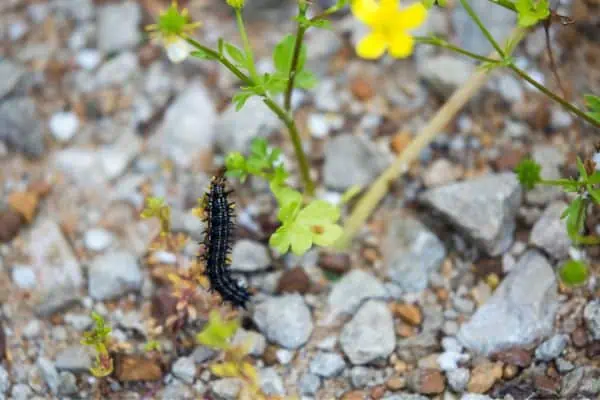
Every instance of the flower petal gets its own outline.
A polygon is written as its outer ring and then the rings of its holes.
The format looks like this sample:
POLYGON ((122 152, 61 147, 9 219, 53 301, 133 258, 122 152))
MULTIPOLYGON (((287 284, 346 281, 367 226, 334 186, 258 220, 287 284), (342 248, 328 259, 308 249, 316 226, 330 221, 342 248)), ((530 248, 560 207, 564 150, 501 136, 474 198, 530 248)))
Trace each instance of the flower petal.
POLYGON ((368 25, 372 25, 376 21, 377 13, 379 6, 375 0, 352 0, 350 7, 352 12, 357 19, 362 22, 368 25))
POLYGON ((396 31, 391 39, 389 50, 390 54, 391 55, 396 58, 404 58, 410 56, 412 53, 414 45, 414 41, 413 37, 401 31, 396 31))
POLYGON ((180 39, 181 40, 174 41, 166 45, 166 49, 168 58, 174 63, 179 63, 186 59, 192 51, 192 46, 184 40, 180 39))
POLYGON ((416 28, 424 23, 427 16, 427 10, 421 2, 417 2, 399 11, 398 16, 399 19, 397 24, 397 28, 407 30, 416 28))
POLYGON ((385 51, 387 47, 386 39, 384 35, 380 33, 372 32, 360 40, 356 48, 357 54, 361 57, 367 59, 376 59, 382 56, 385 51))
POLYGON ((313 237, 312 237, 314 244, 321 246, 329 246, 333 244, 342 235, 343 231, 342 227, 336 224, 325 224, 321 226, 323 229, 321 233, 315 233, 313 230, 313 237))
POLYGON ((294 254, 299 256, 305 254, 312 246, 312 234, 310 230, 306 227, 296 224, 291 227, 290 231, 290 235, 291 249, 294 254))

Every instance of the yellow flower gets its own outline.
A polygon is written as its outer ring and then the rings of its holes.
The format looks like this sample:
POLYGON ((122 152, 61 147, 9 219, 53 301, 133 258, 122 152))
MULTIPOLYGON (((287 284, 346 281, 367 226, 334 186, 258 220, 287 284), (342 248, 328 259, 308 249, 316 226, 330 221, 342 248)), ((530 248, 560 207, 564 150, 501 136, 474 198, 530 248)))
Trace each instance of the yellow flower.
POLYGON ((370 27, 371 31, 368 35, 361 39, 357 46, 356 50, 359 56, 366 59, 376 59, 383 55, 387 49, 393 57, 403 58, 412 54, 414 43, 413 37, 406 32, 421 25, 425 20, 427 11, 421 2, 417 2, 403 9, 399 9, 399 0, 352 0, 351 9, 356 18, 370 27))
POLYGON ((192 52, 192 47, 185 40, 193 31, 202 24, 198 22, 191 22, 187 8, 179 11, 177 1, 173 0, 171 6, 165 11, 161 12, 157 24, 147 25, 146 30, 150 32, 151 38, 160 42, 166 48, 169 59, 176 63, 183 61, 192 52))

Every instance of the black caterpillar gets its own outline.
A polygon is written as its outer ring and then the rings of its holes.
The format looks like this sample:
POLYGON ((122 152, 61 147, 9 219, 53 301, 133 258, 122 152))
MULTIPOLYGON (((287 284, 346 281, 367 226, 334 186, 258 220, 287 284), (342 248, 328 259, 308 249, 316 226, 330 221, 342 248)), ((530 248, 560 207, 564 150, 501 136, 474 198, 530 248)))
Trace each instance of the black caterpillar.
POLYGON ((204 197, 203 206, 205 213, 206 230, 204 238, 204 245, 205 251, 203 257, 205 264, 205 270, 211 285, 211 290, 219 293, 222 299, 237 307, 245 308, 250 295, 246 288, 242 287, 232 276, 229 268, 231 248, 233 237, 234 222, 235 214, 234 210, 235 204, 229 201, 228 196, 231 192, 226 189, 226 179, 222 174, 212 178, 209 190, 204 197))

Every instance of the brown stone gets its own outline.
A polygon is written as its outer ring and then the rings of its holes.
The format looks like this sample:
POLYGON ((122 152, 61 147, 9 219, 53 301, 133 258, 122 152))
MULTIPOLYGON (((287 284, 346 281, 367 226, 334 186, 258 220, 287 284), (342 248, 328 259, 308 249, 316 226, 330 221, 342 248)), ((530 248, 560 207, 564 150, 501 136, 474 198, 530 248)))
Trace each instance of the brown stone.
POLYGON ((359 390, 355 390, 353 391, 344 393, 341 398, 341 400, 364 400, 368 399, 368 398, 367 394, 363 391, 359 390))
POLYGON ((20 214, 16 211, 12 210, 8 210, 0 213, 0 242, 4 243, 12 240, 18 233, 22 224, 22 220, 20 214))
POLYGON ((386 386, 388 390, 393 391, 397 391, 403 389, 405 386, 405 381, 402 377, 398 376, 393 376, 386 381, 386 386))
POLYGON ((152 298, 151 309, 153 318, 157 320, 161 325, 164 325, 169 317, 176 315, 176 311, 177 299, 172 295, 170 290, 166 288, 160 288, 152 298))
POLYGON ((591 359, 595 359, 600 356, 600 341, 595 341, 588 346, 586 350, 586 356, 591 359))
POLYGON ((508 364, 504 366, 503 373, 503 378, 507 380, 509 380, 513 378, 517 375, 518 371, 519 370, 517 366, 510 364, 508 364))
POLYGON ((331 254, 327 253, 321 253, 319 257, 318 265, 323 269, 334 273, 341 274, 347 272, 351 268, 350 262, 350 258, 348 254, 340 253, 331 254))
POLYGON ((532 360, 531 352, 521 348, 511 348, 494 354, 493 358, 498 361, 513 365, 520 367, 526 367, 530 365, 532 360))
POLYGON ((277 293, 291 293, 296 292, 302 294, 307 293, 310 288, 310 280, 303 267, 296 267, 285 271, 280 278, 276 289, 277 293))
POLYGON ((407 383, 410 388, 416 392, 423 394, 441 394, 445 389, 445 377, 441 372, 435 369, 418 369, 411 373, 408 378, 407 383))
POLYGON ((265 349, 265 351, 263 355, 263 361, 264 361, 266 365, 274 365, 278 363, 277 352, 278 348, 276 346, 270 345, 265 349))
POLYGON ((587 333, 585 329, 581 327, 578 327, 572 332, 571 337, 574 346, 578 348, 580 348, 585 347, 588 341, 588 337, 587 333))
POLYGON ((509 146, 505 146, 501 151, 501 153, 498 158, 491 162, 493 166, 497 171, 513 171, 520 161, 525 157, 525 153, 522 149, 509 146))
POLYGON ((536 388, 542 395, 546 396, 550 396, 556 394, 560 389, 560 382, 558 379, 554 379, 544 375, 538 375, 534 377, 533 381, 536 388))
POLYGON ((372 86, 368 81, 361 77, 355 79, 351 82, 350 89, 352 93, 358 100, 365 101, 371 99, 375 95, 375 91, 372 86))
POLYGON ((2 322, 1 320, 0 323, 0 361, 4 360, 6 357, 6 337, 2 322))
POLYGON ((392 139, 390 145, 393 152, 397 154, 401 153, 408 145, 412 140, 412 135, 408 132, 404 131, 395 135, 392 139))
POLYGON ((156 381, 162 379, 162 370, 156 361, 137 356, 123 355, 118 355, 115 360, 115 375, 116 379, 122 382, 149 381, 156 381))
POLYGON ((490 390, 495 383, 503 376, 503 365, 499 362, 494 363, 488 362, 484 362, 473 369, 467 388, 469 392, 478 393, 482 394, 490 390))
POLYGON ((417 306, 410 304, 396 304, 393 308, 394 315, 400 317, 404 321, 411 325, 416 326, 420 325, 422 321, 422 314, 420 310, 417 306))
POLYGON ((371 390, 370 395, 373 400, 378 400, 382 398, 385 394, 386 390, 386 387, 382 385, 380 385, 373 387, 371 390))

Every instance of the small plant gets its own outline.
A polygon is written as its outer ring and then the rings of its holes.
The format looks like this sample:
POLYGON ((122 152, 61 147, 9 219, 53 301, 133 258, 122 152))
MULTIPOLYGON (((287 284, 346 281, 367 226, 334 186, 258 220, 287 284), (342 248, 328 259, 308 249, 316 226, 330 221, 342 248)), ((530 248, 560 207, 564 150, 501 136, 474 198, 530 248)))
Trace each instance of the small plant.
POLYGON ((93 347, 96 352, 96 357, 94 366, 89 371, 96 377, 104 377, 110 375, 114 370, 113 360, 110 356, 108 349, 110 342, 111 327, 107 326, 102 316, 94 312, 90 315, 94 321, 95 325, 92 330, 84 332, 81 344, 88 346, 93 347))

